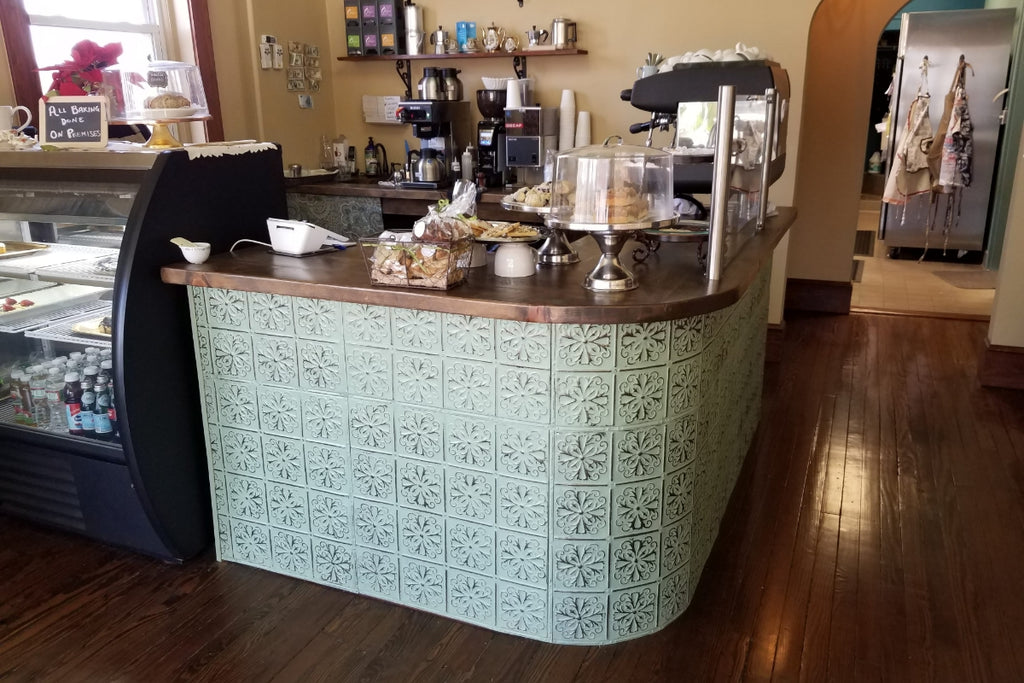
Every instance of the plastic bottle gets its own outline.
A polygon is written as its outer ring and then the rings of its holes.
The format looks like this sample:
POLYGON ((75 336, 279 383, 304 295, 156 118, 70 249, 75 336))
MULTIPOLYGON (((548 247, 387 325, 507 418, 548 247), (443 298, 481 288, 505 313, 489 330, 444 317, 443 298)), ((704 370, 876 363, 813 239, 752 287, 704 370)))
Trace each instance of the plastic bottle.
POLYGON ((335 168, 342 169, 346 172, 348 171, 348 144, 344 134, 340 134, 332 141, 332 149, 335 161, 335 168))
POLYGON ((379 163, 376 154, 376 147, 373 138, 369 137, 368 145, 364 148, 365 172, 367 177, 376 177, 379 173, 379 163))
POLYGON ((461 165, 460 158, 456 150, 453 149, 452 159, 451 164, 451 177, 456 178, 461 178, 461 165))
POLYGON ((98 377, 106 380, 108 384, 112 382, 113 374, 113 364, 111 359, 105 359, 100 361, 98 377))
POLYGON ((22 416, 21 423, 27 426, 37 426, 33 414, 33 403, 30 386, 30 381, 32 374, 32 367, 26 367, 20 371, 20 380, 19 384, 20 398, 22 406, 21 415, 22 416))
POLYGON ((467 145, 461 156, 461 176, 463 180, 472 182, 474 179, 473 169, 474 149, 471 145, 467 145))
POLYGON ((49 430, 56 432, 66 432, 68 428, 63 393, 64 383, 63 374, 57 366, 50 368, 47 378, 46 387, 46 398, 49 410, 49 430))
POLYGON ((82 416, 81 416, 83 389, 80 379, 80 375, 73 371, 67 373, 64 377, 65 384, 64 389, 65 415, 69 434, 84 436, 85 432, 82 425, 82 416))
POLYGON ((98 377, 96 381, 95 390, 95 406, 93 412, 93 422, 95 438, 99 440, 109 441, 113 439, 113 428, 109 417, 110 399, 110 395, 106 379, 102 377, 98 377))
POLYGON ((29 380, 31 403, 31 411, 32 419, 36 426, 46 428, 49 424, 49 410, 46 395, 46 389, 47 375, 43 365, 35 365, 30 368, 31 374, 29 380))
POLYGON ((10 375, 10 396, 14 412, 14 419, 17 424, 25 424, 24 407, 21 388, 22 382, 22 371, 18 369, 13 369, 10 375))
POLYGON ((80 415, 82 428, 86 437, 95 437, 94 414, 96 400, 95 385, 98 372, 98 368, 94 366, 85 368, 81 381, 82 392, 81 397, 81 410, 80 415))
POLYGON ((85 355, 81 352, 76 351, 71 353, 70 354, 68 362, 68 368, 77 371, 83 367, 82 363, 85 355))

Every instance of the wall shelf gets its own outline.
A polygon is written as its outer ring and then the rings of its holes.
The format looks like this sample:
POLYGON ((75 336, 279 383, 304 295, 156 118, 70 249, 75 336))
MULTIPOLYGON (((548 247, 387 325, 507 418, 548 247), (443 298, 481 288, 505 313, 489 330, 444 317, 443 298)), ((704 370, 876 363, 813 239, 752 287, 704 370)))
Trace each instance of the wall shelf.
POLYGON ((527 50, 466 53, 453 53, 437 54, 433 53, 413 55, 346 55, 337 57, 337 61, 396 61, 396 70, 406 89, 406 98, 412 98, 411 60, 432 60, 513 58, 513 68, 517 78, 526 78, 527 72, 527 56, 537 57, 587 55, 589 51, 575 48, 565 49, 527 50))

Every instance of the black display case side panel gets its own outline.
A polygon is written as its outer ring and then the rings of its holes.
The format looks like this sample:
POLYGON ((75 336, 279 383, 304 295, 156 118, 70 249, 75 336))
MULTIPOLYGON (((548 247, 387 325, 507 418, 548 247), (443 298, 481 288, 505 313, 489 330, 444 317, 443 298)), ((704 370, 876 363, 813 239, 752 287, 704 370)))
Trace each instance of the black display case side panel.
POLYGON ((168 241, 176 235, 211 243, 213 253, 227 251, 238 238, 267 239, 266 218, 287 215, 280 148, 273 150, 190 160, 185 152, 164 153, 160 166, 141 189, 126 231, 119 267, 127 277, 118 277, 114 298, 115 332, 113 350, 121 375, 117 378, 121 397, 126 461, 156 530, 179 559, 187 559, 209 545, 212 528, 201 409, 186 288, 165 284, 160 279, 160 267, 182 261, 181 251, 168 241), (199 516, 182 512, 200 510, 199 516))

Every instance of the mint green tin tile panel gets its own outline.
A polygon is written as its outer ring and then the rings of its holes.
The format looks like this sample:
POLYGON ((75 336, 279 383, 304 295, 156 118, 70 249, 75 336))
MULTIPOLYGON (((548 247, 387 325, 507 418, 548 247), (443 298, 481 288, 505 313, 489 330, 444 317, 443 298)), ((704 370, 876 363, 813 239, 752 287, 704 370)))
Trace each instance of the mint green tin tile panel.
POLYGON ((551 642, 581 644, 613 643, 655 632, 687 609, 758 422, 767 310, 767 273, 727 310, 683 320, 631 325, 569 325, 530 323, 200 288, 190 290, 219 557, 413 607, 508 633, 551 642))

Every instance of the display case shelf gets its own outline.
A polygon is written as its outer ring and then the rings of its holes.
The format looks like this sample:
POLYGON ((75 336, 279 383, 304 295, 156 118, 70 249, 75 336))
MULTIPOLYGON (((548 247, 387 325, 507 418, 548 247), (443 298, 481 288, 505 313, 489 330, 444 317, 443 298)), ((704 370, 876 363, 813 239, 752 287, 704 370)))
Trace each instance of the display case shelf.
POLYGON ((51 244, 48 249, 13 259, 0 260, 0 276, 27 277, 42 269, 51 269, 58 266, 62 267, 75 262, 115 255, 119 252, 114 249, 73 245, 51 244))
POLYGON ((81 314, 64 317, 54 323, 25 332, 25 337, 93 346, 100 348, 112 348, 112 339, 80 334, 76 333, 73 328, 77 323, 111 315, 111 304, 107 301, 104 305, 96 306, 81 314))
POLYGON ((112 288, 114 284, 115 272, 107 266, 112 258, 116 269, 117 250, 109 249, 109 254, 98 256, 84 260, 70 262, 38 269, 35 273, 37 278, 42 280, 112 288))
MULTIPOLYGON (((93 300, 70 305, 66 307, 48 311, 36 316, 22 318, 6 323, 0 324, 0 333, 13 334, 23 334, 27 337, 35 337, 34 331, 71 318, 76 320, 80 318, 101 315, 101 311, 109 311, 110 307, 109 302, 100 302, 93 300)), ((78 336, 74 342, 89 342, 91 338, 78 336)))

